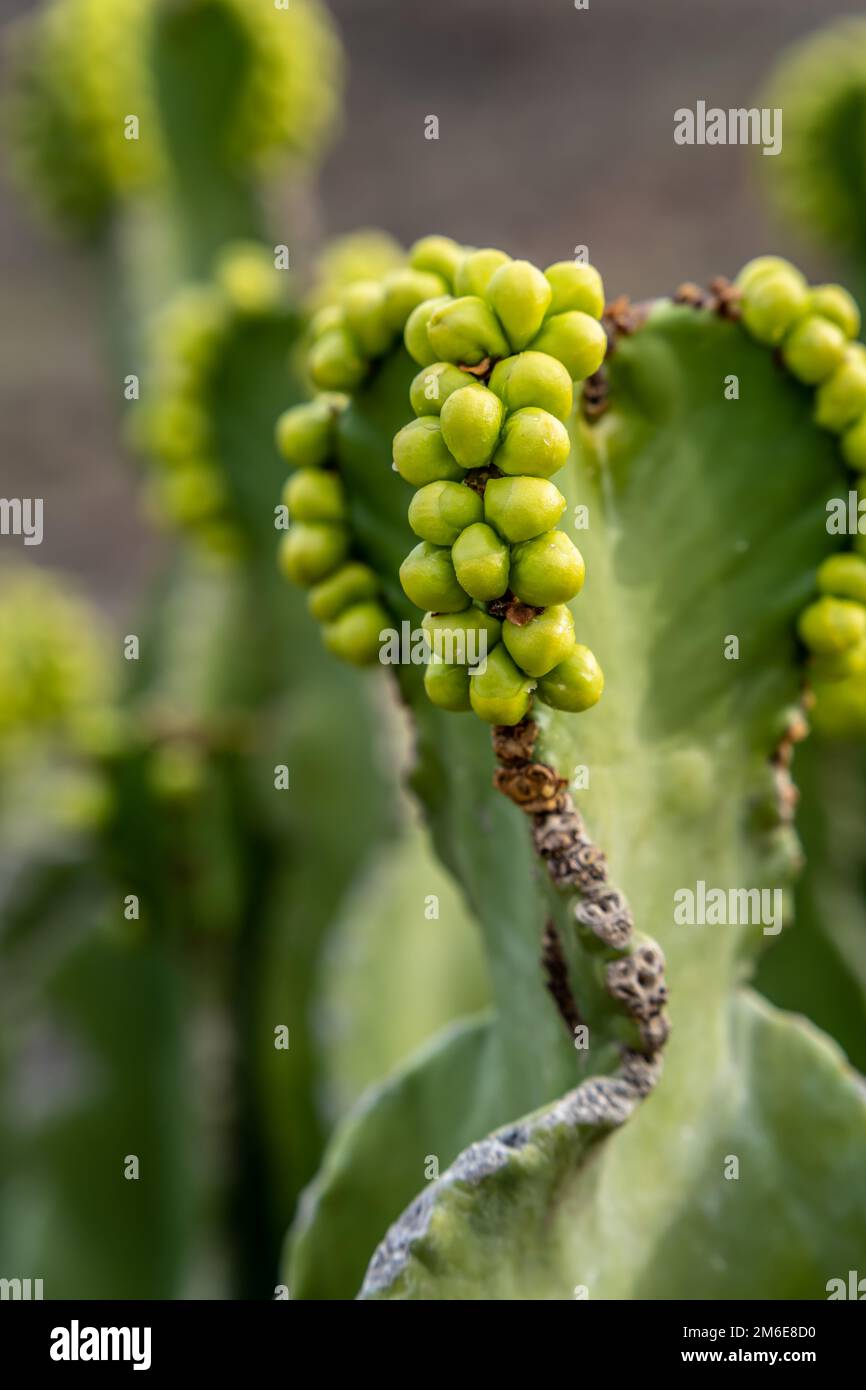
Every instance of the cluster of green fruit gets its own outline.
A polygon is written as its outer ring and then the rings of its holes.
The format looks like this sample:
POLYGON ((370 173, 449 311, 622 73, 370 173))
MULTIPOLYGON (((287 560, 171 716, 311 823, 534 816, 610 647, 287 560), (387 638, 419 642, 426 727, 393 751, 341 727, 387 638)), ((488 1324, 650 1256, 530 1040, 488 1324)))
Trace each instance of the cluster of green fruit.
POLYGON ((177 293, 154 319, 150 333, 150 360, 142 400, 132 408, 131 440, 160 466, 148 489, 148 510, 155 520, 168 522, 187 531, 209 551, 228 557, 237 553, 240 537, 219 464, 212 409, 213 378, 235 326, 251 318, 280 309, 284 284, 268 249, 254 242, 238 242, 228 245, 217 260, 212 283, 187 286, 177 293))
POLYGON ((533 692, 554 708, 576 712, 588 708, 600 698, 604 677, 591 651, 577 643, 569 603, 584 584, 584 562, 568 534, 555 528, 567 504, 551 478, 568 461, 570 439, 566 423, 573 409, 573 383, 594 374, 604 359, 608 340, 599 321, 605 304, 601 278, 592 266, 562 261, 544 271, 495 249, 469 250, 439 236, 417 242, 409 257, 412 270, 440 278, 446 289, 412 308, 403 331, 406 348, 421 368, 409 394, 416 417, 394 437, 394 468, 416 490, 408 520, 419 541, 400 567, 400 581, 409 600, 427 613, 423 622, 431 650, 425 676, 427 695, 440 709, 470 710, 493 724, 516 725, 530 709, 533 692), (487 659, 476 661, 482 643, 487 659))
MULTIPOLYGON (((156 26, 172 16, 157 0, 52 0, 43 10, 21 22, 15 35, 11 118, 13 147, 21 177, 56 218, 83 229, 98 227, 117 198, 165 183, 167 165, 152 66, 156 48, 156 26), (138 139, 126 138, 125 123, 130 113, 139 119, 138 139)), ((260 0, 217 0, 238 31, 239 48, 246 56, 246 76, 227 127, 226 162, 247 168, 285 150, 311 158, 317 154, 334 123, 339 99, 341 52, 329 18, 316 0, 294 0, 283 8, 260 0)))
MULTIPOLYGON (((778 347, 785 366, 799 381, 816 388, 814 418, 818 425, 839 435, 841 453, 847 465, 858 474, 866 472, 866 347, 854 341, 860 329, 860 312, 852 296, 840 285, 809 286, 802 274, 788 262, 775 257, 760 257, 746 264, 735 281, 742 293, 742 319, 750 334, 764 344, 778 347)), ((818 570, 817 581, 821 597, 804 609, 798 624, 799 636, 811 654, 810 670, 816 698, 814 723, 828 732, 850 734, 866 732, 866 561, 859 552, 863 538, 855 537, 855 550, 829 557, 818 570)))
POLYGON ((308 605, 311 615, 322 624, 324 645, 336 656, 358 666, 373 664, 378 660, 382 630, 392 625, 389 613, 382 603, 377 575, 369 566, 351 556, 352 541, 346 492, 335 463, 337 422, 349 399, 334 392, 321 394, 312 401, 286 410, 276 424, 276 443, 281 454, 294 470, 284 489, 282 499, 288 510, 290 525, 280 545, 278 559, 282 573, 293 582, 309 590, 308 605))

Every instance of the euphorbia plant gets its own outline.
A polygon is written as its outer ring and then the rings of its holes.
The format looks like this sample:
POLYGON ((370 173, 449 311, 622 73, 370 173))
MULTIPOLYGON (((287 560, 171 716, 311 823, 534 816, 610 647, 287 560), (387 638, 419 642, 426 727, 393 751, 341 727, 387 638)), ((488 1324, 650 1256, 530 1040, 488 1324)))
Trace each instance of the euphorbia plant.
MULTIPOLYGON (((766 1005, 743 985, 758 949, 777 929, 801 860, 793 820, 792 749, 806 734, 809 677, 797 626, 826 679, 840 680, 861 636, 863 610, 851 588, 861 565, 826 528, 825 500, 848 481, 833 435, 861 414, 856 306, 840 287, 810 288, 794 268, 767 257, 747 266, 735 288, 722 281, 637 308, 618 300, 604 316, 608 361, 592 356, 589 304, 557 303, 557 281, 502 255, 425 239, 409 254, 419 303, 404 300, 405 347, 395 320, 396 275, 358 290, 315 328, 309 368, 317 385, 351 395, 281 421, 279 437, 291 462, 321 468, 340 497, 339 544, 315 503, 285 543, 288 573, 335 595, 326 621, 364 610, 364 642, 330 643, 348 658, 376 659, 378 609, 413 622, 406 598, 444 607, 509 655, 490 706, 471 691, 484 673, 448 673, 447 697, 438 701, 440 670, 403 664, 397 674, 418 728, 414 781, 442 855, 462 884, 485 935, 495 1010, 446 1034, 366 1100, 334 1140, 289 1244, 288 1280, 297 1296, 450 1297, 623 1297, 814 1297, 858 1253, 866 1220, 866 1195, 859 1180, 866 1129, 862 1090, 827 1037, 766 1005), (549 387, 562 363, 570 383, 590 377, 568 422, 572 451, 556 483, 578 525, 587 581, 573 614, 581 645, 597 653, 606 678, 604 698, 578 719, 544 682, 556 646, 542 633, 533 676, 519 633, 574 594, 544 587, 560 573, 560 542, 526 576, 510 551, 509 521, 486 493, 502 479, 533 477, 529 443, 512 452, 510 419, 552 403, 495 389, 543 351, 552 365, 533 377, 534 391, 549 387), (424 411, 424 379, 463 400, 453 424, 424 411), (666 991, 659 948, 633 931, 633 922, 665 947, 673 1033, 659 1082, 666 991), (673 906, 708 892, 728 909, 688 925, 673 906), (450 712, 466 706, 464 678, 473 709, 496 722, 492 750, 475 720, 450 712), (405 566, 420 527, 440 527, 421 555, 405 566), (461 539, 479 525, 493 533, 466 558, 461 539), (501 792, 532 815, 535 857, 521 817, 501 792), (471 499, 445 490, 449 482, 482 496, 482 521, 471 499), (365 591, 341 587, 336 572, 364 577, 365 591), (774 902, 774 911, 737 912, 740 901, 774 902), (406 401, 420 414, 406 445, 406 401), (304 457, 303 432, 312 428, 317 446, 304 457), (411 485, 437 490, 421 506, 411 485), (497 274, 515 296, 496 295, 497 274)), ((549 537, 555 515, 528 507, 519 518, 549 537)), ((570 278, 579 294, 591 278, 584 268, 570 278)), ((455 619, 427 616, 428 633, 455 619)))

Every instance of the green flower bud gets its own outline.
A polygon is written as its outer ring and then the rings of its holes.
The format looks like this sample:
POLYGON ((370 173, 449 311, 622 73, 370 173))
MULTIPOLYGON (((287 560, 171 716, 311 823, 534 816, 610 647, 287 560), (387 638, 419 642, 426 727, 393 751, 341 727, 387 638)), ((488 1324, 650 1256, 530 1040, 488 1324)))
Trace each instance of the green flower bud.
POLYGON ((742 319, 750 334, 759 342, 770 345, 778 344, 795 321, 807 312, 809 301, 807 283, 799 271, 792 267, 766 271, 751 278, 744 290, 742 302, 742 319))
POLYGON ((452 393, 467 386, 474 386, 478 389, 484 389, 475 377, 450 363, 434 363, 423 368, 415 377, 410 388, 410 401, 416 416, 431 415, 439 415, 443 404, 452 393))
POLYGON ((482 386, 475 385, 464 387, 452 393, 441 407, 440 420, 443 437, 450 452, 465 469, 481 468, 488 463, 498 443, 504 412, 503 404, 496 394, 482 386))
POLYGON ((457 296, 469 295, 485 297, 489 283, 496 271, 510 261, 510 257, 502 251, 490 247, 465 253, 458 266, 454 280, 454 291, 457 296))
POLYGON ((503 626, 502 640, 512 659, 529 676, 541 678, 566 659, 575 645, 573 616, 567 606, 559 604, 547 608, 522 627, 506 620, 503 626))
POLYGON ((424 678, 425 691, 433 704, 439 708, 454 712, 463 712, 471 709, 470 698, 470 680, 468 671, 465 666, 452 665, 434 658, 426 666, 424 678))
POLYGON ((453 481, 437 481, 420 488, 414 495, 409 506, 408 519, 413 532, 422 539, 437 545, 451 546, 464 529, 483 519, 484 505, 480 496, 471 488, 453 481))
POLYGON ((293 521, 308 522, 338 522, 346 519, 348 512, 344 490, 340 477, 335 473, 305 468, 291 476, 283 489, 282 500, 289 509, 290 516, 293 521))
POLYGON ((857 674, 834 683, 814 685, 816 699, 814 707, 810 714, 810 722, 815 732, 823 736, 854 740, 861 740, 866 734, 866 674, 857 674))
POLYGON ((479 607, 472 606, 453 614, 427 613, 422 622, 422 627, 427 636, 429 649, 434 657, 449 664, 466 665, 476 665, 501 639, 502 624, 479 607))
POLYGON ((386 318, 385 294, 381 285, 375 280, 361 280, 350 285, 343 291, 342 300, 347 326, 359 344, 362 352, 368 358, 380 356, 388 350, 395 334, 386 318))
POLYGON ((432 235, 420 239, 411 247, 408 256, 409 265, 415 269, 435 273, 442 277, 448 284, 452 286, 458 268, 465 255, 465 249, 450 238, 436 235, 432 235))
POLYGON ((417 487, 443 479, 461 480, 465 472, 448 451, 442 433, 439 419, 431 416, 424 416, 410 422, 399 431, 393 441, 394 466, 404 480, 417 487))
POLYGON ((335 328, 327 331, 313 343, 308 356, 308 369, 311 379, 319 389, 351 392, 359 385, 367 370, 367 364, 360 354, 354 338, 346 329, 335 328))
POLYGON ((605 300, 602 278, 593 266, 572 261, 561 261, 549 266, 544 273, 552 289, 552 297, 548 312, 552 315, 571 310, 578 310, 600 320, 604 310, 605 300))
POLYGON ((528 540, 555 527, 566 505, 565 499, 553 483, 538 477, 503 477, 491 479, 486 485, 483 504, 485 520, 498 531, 503 538, 513 543, 528 540))
POLYGON ((848 348, 842 362, 817 391, 814 417, 817 424, 835 432, 842 432, 866 411, 866 350, 859 344, 851 344, 848 348))
POLYGON ((604 329, 598 321, 587 314, 574 310, 555 315, 547 319, 540 333, 533 339, 532 348, 537 351, 545 352, 563 363, 574 381, 581 381, 590 376, 601 366, 607 351, 607 337, 604 329))
POLYGON ((410 356, 422 367, 432 365, 437 359, 438 355, 431 346, 427 330, 430 319, 437 310, 453 302, 449 296, 445 295, 423 301, 413 310, 406 321, 404 331, 404 344, 410 356))
POLYGON ((292 467, 318 467, 327 462, 332 453, 336 432, 336 419, 346 402, 344 397, 326 394, 312 401, 287 409, 277 420, 275 435, 278 451, 292 467))
POLYGON ((458 364, 476 365, 487 357, 498 358, 505 357, 509 351, 508 344, 490 307, 484 300, 476 296, 463 296, 438 307, 432 312, 427 325, 427 337, 433 353, 432 360, 447 360, 458 364))
POLYGON ((510 726, 519 723, 529 710, 534 682, 525 677, 500 644, 488 655, 485 669, 470 676, 470 700, 472 708, 480 718, 490 723, 510 726))
POLYGON ((809 669, 813 682, 835 682, 866 671, 866 638, 838 653, 813 656, 809 669))
POLYGON ((810 385, 817 385, 839 366, 845 353, 846 339, 840 328, 829 320, 816 314, 808 314, 795 324, 786 337, 782 349, 782 357, 786 366, 798 380, 810 385))
POLYGON ((487 299, 494 309, 505 331, 514 352, 527 346, 540 329, 552 297, 552 289, 542 272, 528 261, 516 260, 501 266, 492 276, 487 289, 487 299))
POLYGON ((376 575, 369 566, 355 561, 350 561, 334 572, 330 577, 315 585, 309 592, 307 602, 310 614, 321 623, 333 621, 348 607, 375 596, 379 587, 376 575))
POLYGON ((479 521, 465 529, 452 547, 451 555, 456 575, 463 590, 473 598, 485 602, 502 596, 508 587, 510 560, 509 549, 492 528, 479 521))
POLYGON ((369 600, 349 606, 335 619, 323 626, 323 639, 326 647, 336 656, 354 665, 363 666, 372 664, 378 660, 380 645, 380 635, 390 624, 389 614, 379 602, 369 600))
POLYGON ((798 630, 802 641, 812 651, 823 656, 841 652, 853 646, 866 637, 866 608, 851 600, 823 597, 807 607, 799 617, 798 630))
POLYGON ((554 530, 515 546, 512 553, 511 586, 516 596, 527 605, 542 607, 566 602, 579 592, 584 582, 585 566, 579 550, 563 531, 554 530))
POLYGON ((809 311, 818 314, 834 323, 848 339, 856 339, 860 333, 861 316, 857 303, 847 290, 836 284, 814 286, 809 293, 809 311))
POLYGON ((569 433, 560 420, 546 410, 536 407, 528 406, 514 411, 507 416, 503 429, 501 442, 492 462, 504 473, 511 475, 525 475, 548 478, 558 471, 567 461, 571 445, 569 433))
POLYGON ((538 695, 547 704, 556 709, 574 713, 581 712, 593 706, 600 699, 604 686, 604 675, 594 655, 585 645, 576 644, 569 656, 539 681, 538 695))
POLYGON ((740 271, 734 282, 737 288, 745 292, 752 285, 767 273, 780 271, 798 276, 801 274, 792 263, 778 256, 766 255, 751 259, 740 271))
POLYGON ((457 581, 450 550, 422 540, 409 554, 400 567, 399 573, 402 587, 409 600, 419 608, 437 613, 448 613, 459 612, 466 607, 468 596, 457 581))
POLYGON ((866 604, 866 560, 851 551, 829 556, 820 566, 817 573, 817 585, 822 594, 843 598, 850 598, 866 604))
POLYGON ((866 471, 866 414, 863 414, 842 436, 840 444, 842 456, 849 467, 858 471, 866 471))
POLYGON ((348 529, 344 525, 300 522, 292 526, 282 539, 278 553, 279 566, 284 575, 293 582, 304 587, 316 584, 325 579, 345 561, 349 549, 350 537, 348 529))
POLYGON ((385 320, 394 333, 401 333, 413 310, 421 303, 446 296, 448 286, 441 277, 422 271, 406 268, 387 273, 382 282, 385 299, 385 320))
MULTIPOLYGON (((526 407, 539 407, 562 421, 568 420, 573 408, 573 387, 571 377, 561 362, 547 354, 534 351, 526 351, 497 363, 489 379, 489 386, 503 401, 508 411, 516 411, 526 407)), ((529 472, 532 470, 521 467, 520 472, 529 472)))

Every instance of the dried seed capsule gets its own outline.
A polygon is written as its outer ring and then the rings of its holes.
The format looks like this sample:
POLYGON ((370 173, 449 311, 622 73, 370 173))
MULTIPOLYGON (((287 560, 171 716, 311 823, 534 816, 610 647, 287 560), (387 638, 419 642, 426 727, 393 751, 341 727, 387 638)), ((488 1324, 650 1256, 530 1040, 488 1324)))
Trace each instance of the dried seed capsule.
POLYGON ((457 613, 449 614, 427 613, 422 622, 422 627, 426 635, 431 656, 452 665, 478 665, 501 639, 501 623, 479 607, 473 605, 457 613))
POLYGON ((450 363, 441 362, 432 364, 421 369, 414 379, 410 388, 410 401, 416 416, 431 415, 439 415, 443 404, 456 391, 468 386, 473 386, 480 390, 485 388, 473 376, 450 363))
POLYGON ((465 249, 450 238, 432 234, 416 241, 408 253, 409 264, 412 268, 437 274, 443 278, 449 285, 453 285, 456 272, 465 255, 465 249))
POLYGON ((569 656, 539 681, 538 694, 541 699, 553 708, 574 713, 584 711, 598 702, 604 690, 604 676, 592 651, 584 645, 576 644, 569 656))
POLYGON ((508 587, 510 560, 509 548, 490 526, 478 521, 464 530, 453 545, 451 555, 458 581, 465 592, 478 601, 487 601, 500 597, 508 587))
POLYGON ((378 591, 378 580, 373 570, 365 564, 350 560, 326 579, 314 586, 309 592, 307 602, 310 613, 319 622, 329 622, 337 618, 345 609, 366 599, 374 598, 378 591))
POLYGON ((858 471, 866 471, 866 414, 863 414, 858 420, 845 431, 841 438, 840 445, 842 456, 849 467, 858 471))
POLYGON ((815 420, 818 425, 835 432, 842 432, 866 411, 866 351, 861 344, 851 344, 847 349, 842 362, 816 392, 815 420))
POLYGON ((367 365, 360 353, 354 337, 345 329, 335 328, 326 332, 313 343, 308 358, 308 370, 311 378, 318 389, 351 392, 359 385, 367 370, 367 365))
POLYGON ((511 726, 520 722, 529 709, 533 684, 515 665, 501 644, 494 648, 487 658, 485 669, 470 676, 470 699, 472 708, 479 717, 492 724, 511 726))
POLYGON ((378 659, 382 633, 389 627, 390 618, 382 604, 376 601, 369 600, 349 606, 335 619, 323 626, 323 638, 325 645, 333 654, 350 663, 361 666, 373 664, 378 659))
POLYGON ((809 293, 809 308, 812 313, 819 314, 837 325, 848 339, 855 339, 859 336, 861 319, 858 304, 847 290, 836 284, 827 284, 812 287, 809 293))
POLYGON ((504 473, 510 475, 526 475, 549 478, 566 463, 570 450, 570 439, 568 431, 561 421, 548 411, 534 406, 527 406, 513 411, 506 417, 499 446, 492 461, 504 473))
POLYGON ((291 476, 283 488, 282 499, 288 509, 292 521, 309 522, 340 522, 347 517, 348 511, 342 482, 336 473, 305 468, 291 476))
POLYGON ((534 477, 503 477, 491 479, 486 485, 483 504, 485 520, 510 542, 515 543, 530 539, 555 527, 566 505, 565 499, 553 483, 544 478, 534 477))
POLYGON ((345 561, 349 549, 350 537, 348 529, 344 525, 300 522, 292 526, 282 539, 278 554, 281 571, 293 582, 305 587, 316 584, 325 579, 345 561))
POLYGON ((522 627, 505 620, 503 627, 502 640, 512 659, 529 676, 541 678, 566 659, 575 645, 574 622, 570 610, 562 603, 547 608, 522 627))
MULTIPOLYGON (((489 386, 503 401, 508 411, 516 411, 526 407, 539 407, 562 421, 569 419, 573 406, 573 384, 568 372, 561 362, 547 354, 535 351, 526 351, 497 363, 490 377, 489 386)), ((530 472, 528 468, 521 468, 519 472, 530 472)))
POLYGON ((450 551, 447 547, 439 547, 422 540, 409 554, 400 567, 400 578, 403 589, 410 601, 421 609, 439 613, 459 612, 466 607, 469 597, 458 583, 450 551))
POLYGON ((466 253, 458 266, 454 281, 454 290, 457 295, 470 295, 485 297, 490 280, 498 269, 509 262, 510 258, 505 252, 492 248, 485 248, 466 253))
POLYGON ((309 402, 291 408, 281 414, 276 424, 275 435, 277 447, 284 459, 293 467, 319 467, 330 459, 335 439, 337 417, 348 402, 345 397, 326 393, 309 402))
POLYGON ((767 273, 779 271, 792 272, 796 275, 801 274, 792 263, 778 256, 764 255, 753 259, 746 263, 735 278, 734 285, 744 292, 759 279, 767 273))
POLYGON ((851 551, 829 556, 820 566, 817 573, 817 584, 820 591, 824 594, 836 597, 853 599, 866 604, 866 560, 851 551))
POLYGON ((508 261, 493 274, 488 285, 486 295, 505 331, 513 351, 519 351, 528 345, 540 329, 552 297, 552 289, 542 272, 526 260, 508 261))
POLYGON ((795 324, 786 337, 782 349, 782 357, 786 366, 798 380, 810 385, 816 385, 830 375, 841 362, 845 352, 846 340, 840 328, 829 320, 816 314, 808 314, 795 324))
POLYGON ((841 652, 832 654, 816 655, 812 658, 809 669, 813 682, 835 682, 866 671, 866 638, 841 652))
POLYGON ((600 274, 593 266, 572 261, 560 261, 549 266, 544 273, 552 289, 552 297, 548 312, 552 315, 571 310, 579 310, 598 320, 602 317, 605 302, 603 283, 600 274))
POLYGON ((823 656, 841 652, 861 641, 866 635, 866 608, 851 600, 823 597, 807 607, 799 617, 798 630, 803 643, 812 651, 823 656))
POLYGON ((463 712, 471 709, 470 698, 470 678, 466 666, 452 665, 434 658, 428 664, 425 670, 424 685, 428 697, 435 706, 453 712, 463 712))
POLYGON ((808 310, 808 287, 804 277, 793 267, 768 270, 749 279, 743 293, 742 308, 742 320, 750 333, 757 341, 770 345, 778 344, 792 325, 808 310))
POLYGON ((449 546, 453 544, 462 531, 483 518, 484 504, 476 491, 462 484, 451 481, 436 481, 421 488, 415 493, 409 506, 408 519, 412 529, 418 537, 437 545, 449 546))
POLYGON ((429 483, 444 479, 461 480, 465 472, 449 452, 445 443, 438 418, 425 416, 410 422, 399 431, 393 441, 394 465, 402 478, 416 487, 422 487, 429 483))
POLYGON ((438 355, 433 349, 430 343, 427 330, 430 319, 438 309, 453 302, 447 294, 429 300, 425 300, 414 308, 406 321, 404 331, 404 344, 411 357, 423 367, 431 365, 436 361, 438 355))
POLYGON ((432 313, 427 324, 427 336, 433 355, 432 360, 447 360, 459 364, 476 365, 487 357, 500 358, 508 355, 509 347, 496 318, 488 304, 478 296, 463 296, 438 307, 432 313))
POLYGON ((547 353, 563 363, 573 381, 581 381, 598 370, 604 360, 607 349, 607 336, 601 324, 589 315, 580 311, 572 310, 549 317, 531 344, 533 350, 547 353))
POLYGON ((582 588, 585 575, 585 566, 579 550, 563 531, 554 530, 515 546, 512 552, 511 586, 516 596, 526 604, 539 607, 568 602, 582 588))
POLYGON ((447 296, 447 285, 441 277, 424 271, 404 268, 387 273, 382 281, 386 322, 395 334, 402 332, 413 310, 424 302, 447 296))
POLYGON ((504 412, 503 404, 496 394, 482 386, 474 385, 455 390, 443 404, 439 417, 443 436, 449 451, 465 469, 481 468, 488 463, 498 443, 504 412))
POLYGON ((364 355, 369 358, 377 357, 387 351, 393 339, 394 333, 387 319, 385 305, 385 293, 380 283, 374 280, 360 280, 347 286, 342 295, 342 303, 348 328, 357 341, 364 355))

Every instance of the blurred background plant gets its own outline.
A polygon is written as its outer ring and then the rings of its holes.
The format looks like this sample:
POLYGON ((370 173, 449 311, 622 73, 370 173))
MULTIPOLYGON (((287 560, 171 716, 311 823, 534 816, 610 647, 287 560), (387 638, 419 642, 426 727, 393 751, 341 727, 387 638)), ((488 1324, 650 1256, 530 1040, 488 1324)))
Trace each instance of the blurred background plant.
MULTIPOLYGON (((714 165, 672 142, 672 109, 700 95, 713 105, 748 105, 781 44, 815 24, 813 3, 737 0, 685 26, 687 0, 650 15, 638 0, 592 17, 497 3, 494 50, 487 4, 417 15, 394 0, 335 4, 353 62, 338 147, 344 88, 341 43, 323 4, 293 0, 286 10, 252 0, 55 0, 8 27, 10 74, 6 116, 11 173, 50 231, 31 230, 8 202, 0 226, 12 290, 4 420, 5 492, 47 498, 46 571, 18 564, 0 569, 1 986, 9 1020, 2 1046, 0 1272, 44 1278, 48 1296, 271 1296, 282 1238, 335 1119, 443 1024, 486 1007, 489 991, 469 913, 399 785, 410 742, 403 715, 380 679, 346 670, 326 655, 300 598, 276 575, 274 509, 285 473, 272 443, 275 416, 306 392, 298 350, 306 319, 354 279, 378 276, 401 259, 400 245, 383 231, 338 236, 317 255, 323 232, 381 222, 403 240, 440 226, 478 245, 503 243, 546 264, 586 242, 611 288, 646 294, 733 268, 764 243, 789 251, 793 223, 772 237, 737 150, 717 150, 714 165), (422 140, 427 109, 441 112, 442 142, 422 140), (626 101, 609 100, 611 54, 626 101), (130 1154, 153 1181, 124 1179, 130 1154), (139 637, 139 659, 124 660, 126 636, 139 637), (275 768, 288 768, 290 790, 275 791, 275 768), (429 894, 439 898, 439 921, 423 916, 429 894), (124 400, 128 378, 138 379, 139 399, 124 400), (274 1046, 279 1026, 289 1028, 289 1049, 274 1046), (120 454, 140 460, 124 475, 120 454)), ((854 927, 829 955, 813 934, 822 965, 804 989, 804 955, 794 954, 765 985, 780 1004, 843 1021, 834 1030, 862 1065, 862 938, 854 927)), ((861 257, 857 194, 861 149, 846 138, 842 190, 826 194, 828 241, 814 256, 812 278, 837 278, 840 253, 861 257)), ((863 912, 863 874, 835 828, 817 826, 847 866, 838 914, 863 912)), ((842 64, 849 106, 833 120, 859 130, 858 59, 842 64)), ((827 174, 818 152, 806 170, 803 206, 823 206, 827 174)), ((861 825, 859 782, 846 801, 851 846, 861 825)), ((786 109, 785 139, 815 149, 786 109)), ((800 898, 828 899, 813 879, 800 898)))

